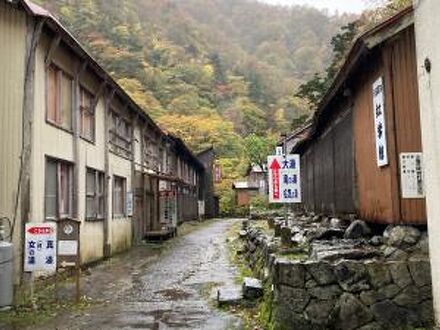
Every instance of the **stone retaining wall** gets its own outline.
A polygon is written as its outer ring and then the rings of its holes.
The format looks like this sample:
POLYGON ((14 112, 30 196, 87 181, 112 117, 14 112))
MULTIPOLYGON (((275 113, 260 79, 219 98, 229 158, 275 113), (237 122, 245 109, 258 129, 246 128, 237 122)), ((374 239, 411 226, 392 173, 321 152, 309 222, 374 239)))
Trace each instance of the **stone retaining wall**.
POLYGON ((351 260, 341 260, 333 262, 310 260, 296 261, 275 254, 276 244, 273 238, 266 237, 261 231, 250 229, 246 237, 245 252, 251 266, 258 272, 261 277, 273 282, 272 322, 276 329, 360 329, 364 330, 383 329, 413 329, 419 327, 430 327, 433 323, 433 316, 430 269, 429 259, 416 259, 397 261, 390 261, 377 259, 357 261, 351 260))

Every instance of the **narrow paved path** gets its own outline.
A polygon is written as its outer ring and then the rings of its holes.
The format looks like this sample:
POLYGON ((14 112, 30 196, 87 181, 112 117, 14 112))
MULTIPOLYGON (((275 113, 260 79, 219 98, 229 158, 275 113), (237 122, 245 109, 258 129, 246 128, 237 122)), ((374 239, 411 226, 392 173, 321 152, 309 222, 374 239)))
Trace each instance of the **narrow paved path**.
POLYGON ((217 287, 234 284, 236 270, 229 262, 226 240, 226 233, 236 220, 219 220, 178 239, 169 250, 159 256, 156 261, 151 262, 153 255, 147 251, 148 247, 139 247, 128 253, 121 256, 110 264, 105 264, 92 270, 92 274, 86 278, 86 293, 95 298, 107 300, 104 305, 93 307, 89 310, 60 317, 41 328, 74 329, 212 329, 242 329, 241 319, 215 308, 213 300, 217 287))

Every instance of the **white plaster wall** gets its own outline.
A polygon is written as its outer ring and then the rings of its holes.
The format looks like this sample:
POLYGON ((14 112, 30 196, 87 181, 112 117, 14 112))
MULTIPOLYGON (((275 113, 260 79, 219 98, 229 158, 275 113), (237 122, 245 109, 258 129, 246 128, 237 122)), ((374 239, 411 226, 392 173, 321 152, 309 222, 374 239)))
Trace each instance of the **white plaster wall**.
MULTIPOLYGON (((109 207, 109 211, 112 216, 110 220, 110 236, 112 249, 112 253, 120 252, 131 247, 132 241, 132 217, 113 217, 112 210, 112 193, 110 193, 108 205, 109 207)), ((114 175, 126 178, 126 188, 127 192, 132 190, 131 169, 131 161, 111 153, 109 154, 109 174, 111 178, 109 181, 109 191, 113 193, 113 177, 114 175)))
POLYGON ((440 13, 440 0, 420 0, 415 2, 415 21, 418 67, 420 105, 421 117, 422 137, 424 154, 427 209, 432 278, 434 298, 434 307, 437 323, 440 324, 440 239, 440 205, 439 201, 440 195, 440 44, 438 34, 440 30, 440 21, 438 17, 440 13), (429 74, 424 67, 425 58, 429 58, 432 64, 432 70, 429 74))

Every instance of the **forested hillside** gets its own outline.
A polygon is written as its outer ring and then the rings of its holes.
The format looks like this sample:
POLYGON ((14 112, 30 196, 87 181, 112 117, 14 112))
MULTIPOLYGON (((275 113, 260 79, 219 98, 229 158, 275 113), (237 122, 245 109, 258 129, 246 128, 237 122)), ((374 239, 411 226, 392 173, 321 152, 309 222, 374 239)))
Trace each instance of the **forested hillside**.
POLYGON ((315 9, 299 7, 288 9, 245 0, 40 0, 39 2, 57 15, 106 69, 112 73, 121 84, 149 114, 169 129, 183 135, 194 149, 200 150, 212 143, 216 144, 222 154, 235 151, 229 147, 234 134, 245 136, 250 133, 265 134, 272 131, 284 131, 288 129, 292 120, 304 114, 306 106, 293 96, 296 88, 315 73, 322 71, 329 62, 330 48, 329 40, 349 17, 331 17, 315 9), (225 141, 219 141, 215 134, 210 139, 205 133, 220 132, 225 141))

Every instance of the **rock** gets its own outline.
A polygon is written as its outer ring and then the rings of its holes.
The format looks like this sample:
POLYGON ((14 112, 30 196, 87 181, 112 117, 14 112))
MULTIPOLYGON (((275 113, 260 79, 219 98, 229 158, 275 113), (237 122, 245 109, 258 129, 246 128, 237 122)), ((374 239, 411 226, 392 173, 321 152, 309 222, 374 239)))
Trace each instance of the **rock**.
POLYGON ((286 226, 282 226, 280 230, 281 240, 282 244, 286 245, 290 245, 291 243, 292 233, 290 228, 286 226))
POLYGON ((347 225, 345 220, 337 219, 339 218, 332 218, 330 221, 330 228, 337 229, 343 229, 347 228, 347 225))
POLYGON ((348 261, 342 261, 335 265, 335 274, 340 285, 345 291, 352 292, 359 292, 365 290, 369 290, 371 286, 368 280, 365 266, 361 263, 354 262, 348 261))
POLYGON ((411 276, 416 285, 419 287, 427 285, 431 285, 431 277, 430 264, 428 260, 424 261, 422 260, 418 260, 420 261, 410 261, 408 264, 411 276))
POLYGON ((322 261, 324 262, 311 262, 305 263, 305 266, 308 272, 319 285, 325 285, 332 284, 336 282, 336 277, 333 271, 333 267, 330 263, 326 262, 322 261))
POLYGON ((385 240, 388 240, 389 237, 391 232, 395 226, 393 225, 388 225, 385 229, 383 233, 383 235, 382 235, 385 240))
POLYGON ((312 288, 308 291, 312 297, 314 297, 318 299, 319 300, 333 300, 338 298, 342 293, 342 291, 339 285, 335 284, 333 285, 323 286, 319 286, 312 288))
POLYGON ((421 303, 416 307, 417 313, 418 316, 420 321, 424 327, 429 328, 434 324, 434 317, 433 304, 432 300, 428 300, 421 303))
POLYGON ((360 297, 361 301, 366 305, 369 306, 374 304, 387 298, 385 296, 382 292, 374 290, 368 290, 370 291, 365 291, 361 292, 360 297))
POLYGON ((429 256, 429 240, 428 236, 426 232, 423 232, 421 236, 417 245, 417 249, 420 254, 425 254, 423 255, 429 256))
POLYGON ((274 231, 274 236, 276 237, 280 237, 281 235, 281 230, 282 224, 279 222, 275 222, 274 231))
POLYGON ((381 288, 381 292, 387 299, 391 299, 393 298, 399 293, 401 289, 395 284, 391 284, 381 288))
POLYGON ((373 236, 369 241, 369 245, 370 244, 374 246, 379 246, 383 244, 384 242, 384 240, 382 236, 381 236, 375 235, 377 236, 373 236))
POLYGON ((305 318, 314 324, 322 325, 326 326, 329 322, 331 313, 335 307, 335 301, 320 301, 312 300, 309 304, 305 310, 305 318))
POLYGON ((387 244, 394 247, 404 249, 402 248, 407 248, 416 244, 417 244, 421 236, 420 230, 414 227, 410 226, 396 226, 390 230, 388 235, 387 244))
POLYGON ((371 230, 367 224, 364 221, 360 220, 354 220, 346 230, 344 236, 344 238, 349 239, 354 239, 361 238, 367 236, 371 234, 371 230))
POLYGON ((275 223, 273 218, 269 218, 268 217, 267 222, 269 229, 274 229, 275 223))
POLYGON ((406 263, 402 262, 397 262, 395 263, 390 265, 390 270, 394 283, 396 284, 401 288, 403 288, 411 284, 412 284, 412 279, 406 263))
POLYGON ((278 260, 275 265, 276 272, 275 281, 276 285, 278 283, 288 285, 292 287, 299 287, 303 288, 305 284, 305 270, 303 265, 301 262, 287 261, 278 260))
POLYGON ((291 243, 295 246, 302 245, 306 243, 307 241, 306 237, 301 233, 295 233, 291 239, 291 243))
POLYGON ((245 230, 240 230, 239 234, 240 238, 245 238, 248 234, 249 233, 245 230))
POLYGON ((403 261, 407 259, 408 257, 408 253, 400 249, 394 247, 388 246, 384 249, 383 255, 389 260, 399 261, 403 261))
POLYGON ((370 279, 370 283, 377 289, 384 286, 389 284, 392 283, 392 278, 390 272, 388 271, 388 267, 381 262, 373 261, 367 261, 365 264, 366 269, 370 279))
POLYGON ((393 302, 389 300, 384 300, 373 305, 370 309, 374 316, 377 321, 386 329, 406 329, 414 322, 412 314, 408 313, 408 310, 398 306, 393 302))
POLYGON ((373 316, 367 308, 353 295, 348 293, 344 293, 339 300, 337 305, 338 313, 336 323, 336 329, 342 329, 347 330, 356 329, 372 321, 373 320, 373 316))
POLYGON ((350 260, 356 260, 369 259, 380 256, 379 255, 378 251, 369 250, 363 249, 341 249, 343 250, 322 251, 315 256, 319 260, 332 261, 343 260, 341 259, 350 260))
POLYGON ((398 305, 404 307, 414 306, 419 304, 422 300, 426 299, 427 298, 423 296, 418 288, 412 285, 407 287, 392 300, 398 305))
POLYGON ((218 289, 217 294, 217 301, 219 306, 231 305, 235 305, 240 304, 243 298, 243 296, 241 288, 237 287, 233 287, 231 288, 222 288, 218 289))
POLYGON ((319 228, 315 237, 316 239, 321 240, 329 240, 335 238, 341 238, 343 237, 345 232, 344 229, 334 228, 319 228))
POLYGON ((245 277, 243 282, 242 289, 243 294, 244 298, 249 299, 255 299, 261 297, 263 294, 263 288, 262 283, 259 279, 253 278, 245 277))
POLYGON ((384 330, 384 329, 380 324, 376 322, 373 322, 368 324, 364 326, 363 326, 357 330, 384 330))
POLYGON ((309 304, 311 298, 305 289, 299 288, 293 288, 289 286, 283 285, 277 285, 275 289, 275 301, 278 306, 289 306, 290 310, 296 313, 300 313, 304 311, 305 307, 309 304))

